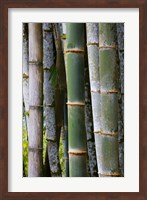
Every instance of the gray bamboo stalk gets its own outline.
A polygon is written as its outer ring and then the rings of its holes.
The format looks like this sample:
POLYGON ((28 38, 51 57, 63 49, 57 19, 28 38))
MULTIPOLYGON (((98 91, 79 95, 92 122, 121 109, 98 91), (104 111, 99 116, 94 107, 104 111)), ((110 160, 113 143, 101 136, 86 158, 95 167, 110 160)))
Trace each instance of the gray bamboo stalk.
POLYGON ((51 69, 55 68, 54 50, 53 45, 53 29, 52 24, 48 23, 43 23, 43 59, 44 79, 44 103, 45 119, 46 135, 48 152, 48 156, 50 169, 51 175, 52 177, 61 176, 61 170, 58 152, 58 140, 56 128, 55 105, 55 89, 51 81, 51 69))
POLYGON ((28 168, 28 176, 31 177, 39 177, 43 176, 43 158, 42 154, 43 148, 43 62, 43 45, 42 28, 42 24, 40 23, 29 23, 29 115, 29 147, 28 168))
MULTIPOLYGON (((88 59, 89 73, 90 81, 91 97, 92 103, 92 107, 93 121, 95 137, 96 137, 96 132, 100 130, 100 96, 99 92, 100 88, 99 71, 99 48, 98 50, 99 42, 99 36, 98 23, 88 23, 86 24, 87 34, 87 41, 88 59)), ((97 159, 98 157, 98 143, 97 139, 95 139, 96 151, 97 159)), ((97 161, 98 163, 98 158, 97 161)), ((98 172, 98 169, 97 170, 98 172)))
POLYGON ((87 155, 85 123, 85 119, 84 108, 85 104, 84 89, 84 68, 85 62, 84 58, 85 40, 85 25, 81 23, 66 23, 67 38, 66 43, 67 45, 65 53, 66 59, 66 70, 67 80, 68 108, 68 116, 69 150, 69 177, 83 177, 87 176, 87 168, 86 163, 87 159, 87 155))
POLYGON ((118 23, 117 26, 117 34, 118 46, 119 64, 119 90, 120 92, 118 96, 118 103, 119 101, 118 108, 118 130, 119 136, 118 134, 119 146, 119 164, 121 172, 121 175, 124 176, 124 23, 118 23))
POLYGON ((118 140, 118 84, 117 63, 118 59, 117 54, 117 47, 116 28, 116 24, 112 23, 99 23, 99 56, 100 78, 100 95, 101 111, 100 109, 101 116, 101 120, 100 124, 101 126, 101 130, 97 132, 96 137, 97 142, 98 140, 98 162, 99 176, 107 177, 108 176, 112 177, 120 176, 119 167, 119 163, 118 140))
POLYGON ((29 131, 28 132, 29 124, 29 56, 28 39, 28 25, 27 23, 23 23, 23 38, 22 53, 23 51, 22 56, 23 54, 22 59, 23 76, 23 95, 24 107, 26 122, 26 129, 28 133, 29 131))

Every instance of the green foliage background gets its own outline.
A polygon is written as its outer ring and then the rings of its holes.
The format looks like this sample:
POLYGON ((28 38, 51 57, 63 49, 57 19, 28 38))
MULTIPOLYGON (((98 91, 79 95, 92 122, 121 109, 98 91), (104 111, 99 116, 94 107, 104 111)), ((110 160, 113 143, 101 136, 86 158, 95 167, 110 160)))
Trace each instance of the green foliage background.
MULTIPOLYGON (((25 127, 23 126, 22 130, 23 138, 23 142, 22 140, 23 146, 23 177, 27 177, 28 175, 28 144, 27 131, 25 127)), ((59 153, 60 165, 61 163, 62 176, 65 176, 65 168, 64 153, 62 140, 60 139, 59 153)), ((46 147, 47 143, 46 138, 46 133, 44 128, 43 141, 43 164, 45 163, 45 159, 46 147)))

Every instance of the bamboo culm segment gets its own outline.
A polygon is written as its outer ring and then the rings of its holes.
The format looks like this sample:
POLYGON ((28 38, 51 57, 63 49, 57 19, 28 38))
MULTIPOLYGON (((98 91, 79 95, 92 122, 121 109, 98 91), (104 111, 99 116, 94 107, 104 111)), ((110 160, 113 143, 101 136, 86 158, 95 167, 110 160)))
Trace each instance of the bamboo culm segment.
MULTIPOLYGON (((89 70, 90 80, 91 93, 92 105, 93 117, 94 125, 94 129, 95 131, 100 130, 100 106, 99 104, 100 100, 100 96, 99 92, 100 88, 99 71, 99 51, 98 47, 99 43, 99 39, 98 34, 99 36, 98 24, 96 23, 88 23, 86 24, 87 30, 87 41, 88 59, 89 70)), ((96 144, 97 146, 97 143, 96 144)))
MULTIPOLYGON (((65 56, 66 64, 67 86, 68 102, 78 102, 83 103, 84 101, 84 47, 85 43, 84 32, 84 24, 78 23, 67 23, 66 25, 67 37, 66 54, 65 56)), ((87 176, 87 168, 86 164, 87 156, 85 153, 81 154, 77 154, 76 152, 86 152, 86 138, 85 125, 84 106, 80 104, 79 106, 77 105, 70 105, 69 103, 68 108, 68 127, 69 139, 68 137, 69 143, 69 152, 73 152, 69 154, 69 176, 72 177, 78 177, 87 176)))
POLYGON ((29 146, 28 167, 28 176, 31 177, 39 177, 43 176, 43 160, 42 156, 43 140, 43 106, 42 108, 43 102, 43 69, 42 65, 43 53, 43 48, 42 43, 43 45, 42 36, 42 25, 39 23, 29 23, 29 103, 30 107, 29 114, 29 146))
POLYGON ((121 171, 121 175, 124 176, 124 23, 117 23, 117 36, 118 46, 119 64, 119 69, 118 67, 119 75, 119 90, 120 92, 118 96, 118 128, 119 136, 118 134, 119 148, 119 166, 121 171))
POLYGON ((51 175, 53 177, 57 176, 61 176, 61 171, 59 158, 58 151, 57 132, 56 127, 55 106, 55 90, 50 78, 51 74, 51 69, 55 68, 54 54, 53 41, 53 29, 52 24, 48 23, 43 23, 43 58, 44 78, 44 101, 45 107, 44 105, 45 117, 46 132, 47 138, 47 145, 48 157, 51 175))
POLYGON ((23 47, 22 51, 23 49, 23 54, 22 58, 23 60, 22 64, 23 72, 23 93, 24 109, 26 121, 27 132, 29 132, 29 114, 28 116, 29 108, 29 55, 28 38, 28 25, 27 23, 23 23, 23 47))
MULTIPOLYGON (((90 79, 92 83, 93 77, 94 76, 96 75, 97 78, 98 66, 98 24, 96 23, 88 23, 86 24, 87 36, 87 45, 85 70, 85 121, 87 140, 88 162, 89 166, 90 176, 93 177, 97 177, 98 175, 97 163, 95 146, 95 142, 93 130, 94 129, 93 116, 95 116, 95 112, 92 112, 92 108, 93 108, 96 106, 94 105, 93 104, 93 98, 91 99, 92 92, 89 92, 93 89, 90 89, 90 79), (91 75, 89 81, 89 74, 91 75), (96 73, 92 73, 95 71, 96 71, 96 73), (92 107, 91 104, 94 106, 92 107), (89 69, 88 67, 89 65, 89 69)), ((97 120, 98 122, 99 118, 98 118, 94 120, 97 120)), ((94 94, 98 95, 95 93, 94 93, 94 94)))
MULTIPOLYGON (((100 85, 99 70, 99 47, 98 49, 99 43, 99 30, 98 23, 88 23, 86 24, 87 34, 87 42, 88 60, 89 71, 90 85, 91 92, 92 108, 93 120, 94 128, 94 132, 99 131, 100 129, 100 92, 99 94, 100 89, 100 85)), ((97 164, 98 162, 98 145, 99 145, 95 133, 95 142, 96 152, 97 164)), ((97 167, 97 170, 98 172, 98 168, 97 167)), ((98 167, 98 165, 96 166, 98 167)))
POLYGON ((96 136, 98 143, 97 149, 98 155, 98 163, 99 175, 102 176, 116 175, 117 176, 119 175, 118 148, 118 139, 117 135, 118 129, 118 98, 117 93, 118 89, 118 85, 117 62, 117 53, 115 48, 117 44, 116 39, 116 24, 106 23, 100 23, 99 26, 99 44, 101 48, 99 50, 99 56, 100 78, 100 91, 105 91, 100 93, 101 112, 101 116, 100 120, 101 130, 104 134, 97 134, 96 136))

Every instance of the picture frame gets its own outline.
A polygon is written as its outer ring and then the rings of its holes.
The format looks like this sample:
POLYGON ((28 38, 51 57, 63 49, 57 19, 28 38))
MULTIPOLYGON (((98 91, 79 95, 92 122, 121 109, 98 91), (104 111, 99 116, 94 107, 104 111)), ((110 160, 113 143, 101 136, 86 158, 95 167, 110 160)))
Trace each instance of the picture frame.
POLYGON ((146 64, 146 34, 145 36, 146 31, 145 21, 147 1, 146 0, 138 1, 140 0, 130 1, 128 0, 124 2, 120 0, 111 2, 112 1, 102 1, 98 2, 94 0, 88 1, 82 3, 78 1, 71 1, 67 2, 63 0, 56 2, 51 0, 35 1, 31 0, 27 1, 23 0, 22 1, 16 0, 8 1, 2 0, 1 3, 0 18, 1 22, 0 24, 1 28, 0 29, 1 35, 0 39, 1 45, 1 57, 0 61, 1 67, 0 83, 1 87, 0 89, 1 99, 1 113, 0 132, 1 136, 0 143, 1 154, 0 159, 0 189, 1 199, 48 199, 46 198, 54 199, 91 199, 89 200, 96 199, 137 199, 142 200, 146 198, 146 190, 145 192, 146 180, 147 175, 146 168, 147 164, 145 151, 146 145, 146 108, 147 96, 145 90, 147 85, 146 70, 145 66, 146 64), (68 193, 66 192, 59 193, 48 192, 50 193, 44 192, 45 193, 37 192, 30 193, 28 192, 8 192, 8 117, 9 119, 8 112, 8 9, 10 8, 139 8, 139 73, 139 80, 140 78, 139 89, 140 94, 139 111, 140 109, 139 118, 140 123, 139 134, 139 156, 140 160, 139 163, 140 167, 139 174, 139 192, 133 192, 129 193, 123 192, 118 193, 102 192, 97 193, 97 192, 90 193, 84 192, 83 193, 73 192, 68 193))

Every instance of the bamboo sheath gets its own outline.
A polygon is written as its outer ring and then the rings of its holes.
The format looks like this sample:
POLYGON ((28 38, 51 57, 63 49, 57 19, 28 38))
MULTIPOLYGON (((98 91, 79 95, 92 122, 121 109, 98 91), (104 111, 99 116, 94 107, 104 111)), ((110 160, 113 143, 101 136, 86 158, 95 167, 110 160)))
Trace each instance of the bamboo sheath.
POLYGON ((86 135, 85 128, 84 105, 84 51, 85 42, 84 37, 84 24, 78 23, 67 23, 66 26, 67 35, 65 56, 66 64, 67 85, 68 103, 67 102, 68 108, 68 117, 69 149, 69 176, 72 177, 83 177, 87 176, 87 171, 86 162, 87 158, 86 147, 86 135))
POLYGON ((120 176, 119 170, 118 153, 118 95, 117 97, 118 89, 118 83, 117 64, 116 33, 116 24, 106 23, 100 23, 99 26, 99 47, 100 45, 99 54, 100 79, 100 102, 101 106, 100 113, 101 114, 100 131, 98 131, 96 135, 96 139, 98 143, 98 162, 99 176, 107 177, 108 176, 120 176))
POLYGON ((28 176, 31 177, 39 177, 43 175, 43 161, 42 157, 43 139, 43 86, 43 69, 42 65, 43 53, 42 29, 42 25, 39 23, 29 23, 29 115, 29 147, 28 169, 28 176))

